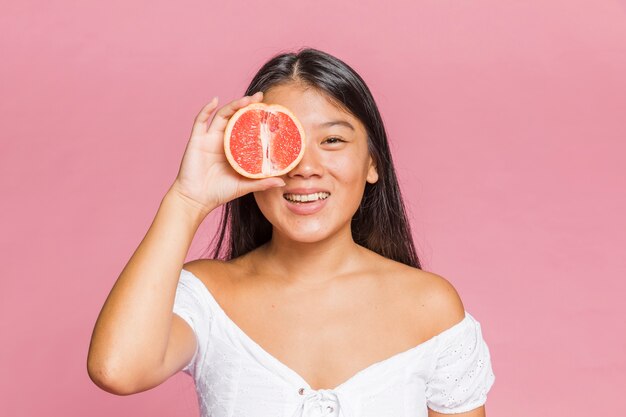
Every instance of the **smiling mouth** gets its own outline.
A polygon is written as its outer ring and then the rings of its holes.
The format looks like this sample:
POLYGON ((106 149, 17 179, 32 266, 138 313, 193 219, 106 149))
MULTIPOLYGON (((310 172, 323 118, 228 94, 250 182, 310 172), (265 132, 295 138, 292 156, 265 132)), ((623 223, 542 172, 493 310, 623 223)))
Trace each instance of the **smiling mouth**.
POLYGON ((300 204, 304 204, 313 202, 321 200, 324 200, 330 196, 330 193, 324 192, 317 192, 319 193, 303 194, 290 194, 292 193, 283 194, 283 197, 288 201, 292 203, 300 204))

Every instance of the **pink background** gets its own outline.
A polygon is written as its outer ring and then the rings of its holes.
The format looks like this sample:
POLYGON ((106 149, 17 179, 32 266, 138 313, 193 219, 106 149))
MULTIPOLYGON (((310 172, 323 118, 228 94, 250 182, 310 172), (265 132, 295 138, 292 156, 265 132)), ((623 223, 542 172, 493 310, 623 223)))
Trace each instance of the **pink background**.
MULTIPOLYGON (((390 1, 236 2, 106 1, 3 1, 0 28, 1 211, 0 364, 0 416, 195 416, 198 412, 192 379, 180 373, 153 390, 122 398, 101 391, 87 378, 86 357, 93 326, 109 290, 147 230, 165 192, 175 177, 195 114, 215 94, 224 103, 240 96, 258 67, 275 52, 310 46, 331 52, 353 66, 369 84, 383 114, 424 268, 449 278, 461 295, 467 308, 480 322, 491 351, 496 381, 486 405, 489 417, 617 415, 621 412, 626 369, 626 332, 624 302, 626 267, 626 168, 626 7, 616 1, 390 1)), ((187 259, 198 258, 214 230, 215 218, 209 218, 198 234, 187 259)))

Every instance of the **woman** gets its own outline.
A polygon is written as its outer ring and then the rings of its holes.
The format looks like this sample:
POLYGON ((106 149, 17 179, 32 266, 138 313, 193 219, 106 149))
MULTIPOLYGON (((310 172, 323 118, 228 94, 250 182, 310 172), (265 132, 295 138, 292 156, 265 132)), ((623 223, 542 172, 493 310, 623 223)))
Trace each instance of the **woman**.
POLYGON ((165 195, 152 226, 122 272, 103 307, 95 327, 88 362, 89 375, 99 387, 117 394, 130 394, 153 388, 181 370, 194 377, 202 416, 346 416, 432 416, 455 413, 465 416, 484 416, 486 396, 495 379, 479 323, 466 311, 455 289, 444 277, 421 270, 413 244, 380 115, 368 88, 355 71, 340 60, 316 49, 276 55, 259 70, 243 97, 220 108, 209 124, 209 118, 218 106, 215 98, 197 116, 176 180, 165 195), (252 180, 241 177, 228 165, 222 148, 225 125, 238 108, 259 101, 284 105, 298 117, 306 132, 306 152, 297 167, 281 177, 252 180), (221 205, 226 205, 213 258, 183 263, 195 232, 204 218, 221 205))

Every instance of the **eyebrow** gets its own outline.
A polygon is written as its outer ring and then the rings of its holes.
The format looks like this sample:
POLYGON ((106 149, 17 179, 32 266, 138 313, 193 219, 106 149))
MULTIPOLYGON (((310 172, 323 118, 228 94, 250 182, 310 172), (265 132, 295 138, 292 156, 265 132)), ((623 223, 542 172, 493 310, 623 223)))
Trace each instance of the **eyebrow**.
POLYGON ((346 127, 354 131, 355 131, 355 129, 353 125, 346 121, 342 120, 332 120, 334 121, 330 121, 317 125, 320 127, 331 127, 335 125, 338 125, 346 127))

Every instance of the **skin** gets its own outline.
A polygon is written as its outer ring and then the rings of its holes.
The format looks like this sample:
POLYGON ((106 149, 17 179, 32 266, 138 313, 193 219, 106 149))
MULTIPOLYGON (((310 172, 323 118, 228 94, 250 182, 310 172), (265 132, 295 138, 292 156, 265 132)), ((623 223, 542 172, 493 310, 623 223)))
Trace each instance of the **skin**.
MULTIPOLYGON (((350 220, 357 208, 367 182, 376 183, 378 174, 367 149, 365 130, 361 123, 322 93, 296 83, 271 88, 265 95, 260 93, 233 101, 217 110, 217 98, 207 104, 196 117, 177 177, 165 196, 146 235, 118 278, 99 315, 91 341, 87 366, 92 381, 106 391, 120 395, 129 395, 156 387, 180 371, 191 359, 196 349, 196 336, 184 320, 171 312, 181 267, 195 274, 211 292, 230 319, 265 351, 300 375, 313 389, 334 388, 370 366, 423 343, 464 319, 464 307, 454 287, 444 277, 390 260, 356 244, 351 237, 350 220), (241 106, 260 101, 281 104, 291 109, 302 123, 306 133, 307 146, 304 157, 295 169, 282 177, 252 180, 242 177, 229 166, 223 151, 223 134, 228 120, 241 106), (183 263, 197 229, 207 215, 224 203, 251 192, 274 229, 272 241, 232 261, 200 260, 183 263), (283 194, 289 188, 312 186, 325 188, 332 193, 323 210, 310 216, 296 215, 286 209, 283 194), (339 119, 349 122, 355 129, 348 129, 339 125, 320 127, 321 123, 339 119)), ((484 407, 480 407, 459 416, 484 417, 484 407)), ((430 417, 440 415, 429 410, 430 417)))
POLYGON ((361 262, 362 253, 352 240, 349 222, 359 206, 366 182, 375 183, 379 178, 368 150, 365 128, 357 119, 333 105, 327 98, 315 90, 296 85, 274 87, 265 94, 264 101, 270 103, 278 103, 290 109, 301 122, 306 133, 306 150, 300 163, 291 171, 282 177, 287 186, 253 193, 264 216, 273 224, 273 239, 260 255, 276 262, 267 266, 280 273, 296 277, 300 281, 307 281, 316 284, 355 261, 361 262), (318 187, 328 190, 331 194, 322 211, 308 215, 295 214, 287 209, 283 196, 284 190, 297 187, 307 188, 318 187), (319 125, 332 120, 343 120, 354 126, 355 131, 340 124, 324 128, 319 125), (315 270, 308 273, 302 271, 302 264, 316 266, 315 270))

